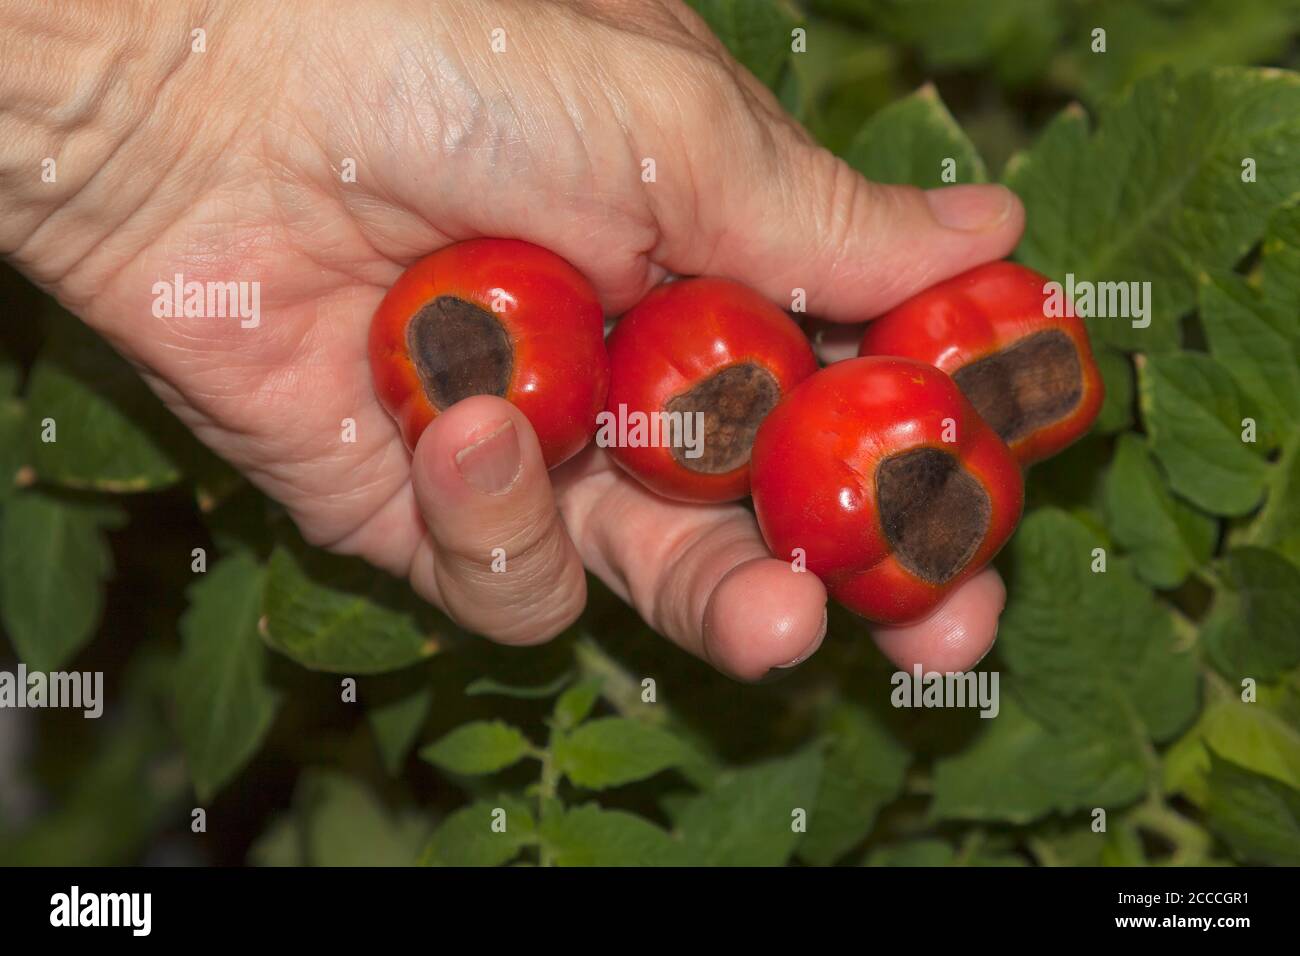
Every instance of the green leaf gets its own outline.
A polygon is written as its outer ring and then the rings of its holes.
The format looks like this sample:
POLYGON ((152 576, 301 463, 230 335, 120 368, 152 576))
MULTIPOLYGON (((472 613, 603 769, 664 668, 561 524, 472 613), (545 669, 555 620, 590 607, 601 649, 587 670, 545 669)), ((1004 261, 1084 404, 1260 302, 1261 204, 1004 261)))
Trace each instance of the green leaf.
MULTIPOLYGON (((0 866, 137 866, 151 845, 157 846, 165 833, 172 832, 178 819, 187 818, 191 806, 183 774, 167 770, 174 765, 174 739, 166 720, 167 680, 171 658, 142 648, 128 661, 119 686, 109 689, 111 712, 106 709, 103 719, 66 721, 57 737, 58 747, 41 754, 40 762, 57 772, 45 810, 16 831, 7 831, 0 816, 0 866)), ((23 785, 21 771, 16 782, 23 785)))
POLYGON ((252 556, 239 552, 218 562, 189 589, 190 605, 180 623, 183 649, 175 677, 175 701, 178 731, 199 801, 207 801, 254 756, 271 727, 280 699, 267 677, 268 655, 256 632, 265 573, 252 556))
POLYGON ((1228 372, 1211 357, 1196 353, 1150 356, 1139 368, 1139 397, 1152 451, 1163 466, 1173 490, 1207 512, 1223 515, 1246 514, 1258 504, 1266 483, 1267 467, 1253 444, 1242 441, 1245 410, 1239 390, 1228 372))
POLYGON ((1002 0, 996 3, 972 3, 967 0, 865 0, 857 5, 865 8, 869 20, 898 41, 918 48, 925 65, 933 72, 990 67, 1004 83, 1023 84, 1040 73, 1048 63, 1065 26, 1060 3, 1041 0, 1002 0))
POLYGON ((270 556, 264 600, 265 628, 262 636, 272 648, 310 669, 342 673, 371 674, 400 669, 437 652, 450 623, 425 606, 418 606, 406 585, 357 559, 335 557, 318 551, 278 546, 270 556))
MULTIPOLYGON (((1094 867, 1099 865, 1104 847, 1104 835, 1093 831, 1091 815, 1073 818, 1066 826, 1055 825, 1043 827, 1041 832, 1034 837, 1030 845, 1031 852, 1043 865, 1077 867, 1094 867)), ((1113 817, 1109 824, 1113 826, 1120 825, 1113 817)))
POLYGON ((1086 435, 1055 456, 1035 464, 1025 485, 1026 502, 1025 513, 1031 513, 1044 506, 1052 506, 1081 515, 1088 514, 1093 521, 1101 524, 1101 515, 1104 510, 1104 480, 1111 462, 1113 443, 1108 438, 1094 433, 1086 435))
POLYGON ((518 797, 501 795, 494 800, 481 799, 452 813, 440 824, 420 857, 420 864, 428 866, 472 867, 498 866, 512 861, 523 847, 536 841, 536 825, 530 810, 518 797))
POLYGON ((288 519, 282 507, 269 499, 249 483, 244 483, 239 489, 216 504, 212 511, 204 512, 200 509, 202 519, 210 534, 218 552, 223 553, 239 550, 246 550, 264 560, 268 559, 277 542, 277 531, 283 529, 288 519))
POLYGON ((514 764, 529 754, 532 746, 520 730, 501 721, 476 721, 458 727, 439 740, 421 749, 420 757, 452 773, 471 775, 494 773, 514 764))
POLYGON ((1289 431, 1300 416, 1300 303, 1274 309, 1267 298, 1248 286, 1243 279, 1230 273, 1216 273, 1205 278, 1200 289, 1200 317, 1208 340, 1210 353, 1231 373, 1240 388, 1263 412, 1260 433, 1278 436, 1289 431))
POLYGON ((1198 704, 1198 676, 1194 655, 1177 649, 1169 613, 1137 582, 1125 561, 1109 554, 1105 572, 1093 573, 1094 551, 1106 544, 1088 524, 1050 507, 1027 516, 1012 543, 1007 569, 1012 597, 1001 622, 999 650, 1010 671, 998 716, 970 748, 935 765, 933 815, 940 819, 957 818, 1027 823, 1051 812, 1069 812, 1088 806, 1118 806, 1143 794, 1154 768, 1149 759, 1152 744, 1174 736, 1194 717, 1198 704))
POLYGON ((924 837, 886 846, 873 850, 862 863, 866 866, 902 867, 940 867, 955 866, 988 867, 1026 866, 1026 860, 1003 845, 1008 841, 996 840, 990 841, 981 831, 974 831, 966 838, 964 847, 960 855, 944 840, 924 837))
POLYGON ((151 392, 128 363, 78 321, 64 314, 54 327, 51 339, 32 367, 27 394, 27 437, 37 475, 43 480, 69 487, 115 492, 145 491, 170 486, 182 476, 174 448, 194 441, 151 392), (42 440, 46 419, 53 421, 55 441, 42 440))
POLYGON ((770 89, 776 89, 792 54, 792 30, 801 23, 795 9, 783 0, 688 0, 689 5, 695 9, 736 59, 770 89))
POLYGON ((1274 779, 1253 772, 1212 753, 1208 800, 1206 806, 1209 824, 1232 848, 1237 855, 1248 862, 1287 866, 1300 866, 1300 792, 1274 779))
POLYGON ((1113 463, 1106 476, 1106 508, 1108 529, 1118 544, 1130 553, 1136 574, 1153 587, 1168 589, 1176 588, 1192 570, 1210 560, 1217 534, 1217 522, 1169 493, 1144 442, 1139 436, 1129 433, 1119 437, 1113 463))
POLYGON ((22 378, 22 370, 15 358, 6 351, 0 351, 0 400, 15 398, 19 389, 22 378))
POLYGON ((27 422, 25 407, 17 398, 0 398, 0 504, 16 493, 20 470, 30 464, 29 444, 24 440, 27 422))
POLYGON ((1135 387, 1133 366, 1130 360, 1123 352, 1098 343, 1094 349, 1094 356, 1103 380, 1104 388, 1104 400, 1093 428, 1099 433, 1109 434, 1126 430, 1132 425, 1134 416, 1133 411, 1135 387))
POLYGON ((815 802, 823 770, 823 760, 816 748, 807 748, 789 756, 722 773, 709 790, 682 803, 673 811, 674 821, 694 860, 708 866, 784 866, 793 853, 801 837, 795 825, 805 813, 809 832, 818 825, 815 802))
POLYGON ((1003 852, 996 849, 990 849, 973 853, 968 859, 963 860, 959 858, 958 865, 986 868, 997 867, 1022 867, 1030 865, 1022 855, 1009 851, 1003 852))
POLYGON ((1075 43, 1069 69, 1081 75, 1084 95, 1095 102, 1125 89, 1141 76, 1170 65, 1181 74, 1212 66, 1274 61, 1281 56, 1295 30, 1296 0, 1198 0, 1194 3, 1130 3, 1126 0, 1104 0, 1099 4, 1092 4, 1088 11, 1088 29, 1106 29, 1106 55, 1097 57, 1085 43, 1075 43))
POLYGON ((467 685, 464 692, 468 696, 492 695, 529 700, 550 698, 561 692, 573 678, 572 672, 567 672, 542 685, 532 686, 518 686, 505 684, 488 677, 479 678, 467 685))
POLYGON ((1114 867, 1142 867, 1149 866, 1139 833, 1133 826, 1122 823, 1107 832, 1102 848, 1098 865, 1114 867))
POLYGON ((1081 110, 1071 106, 1056 118, 1032 149, 1010 162, 1005 179, 1026 204, 1027 228, 1017 254, 1022 262, 1062 282, 1070 272, 1077 282, 1150 282, 1150 326, 1136 329, 1128 318, 1094 319, 1089 326, 1104 341, 1127 350, 1164 351, 1180 344, 1178 319, 1194 305, 1199 273, 1233 266, 1261 236, 1270 213, 1300 193, 1300 165, 1292 161, 1300 148, 1300 76, 1280 70, 1221 68, 1178 79, 1167 73, 1142 79, 1124 99, 1104 109, 1091 136, 1081 110), (1253 158, 1258 164, 1257 182, 1242 182, 1242 159, 1253 158))
POLYGON ((6 503, 0 525, 0 617, 19 657, 33 670, 59 670, 90 639, 100 618, 103 602, 102 583, 112 574, 112 557, 104 531, 124 524, 123 514, 113 507, 50 495, 30 489, 16 494, 6 503))
POLYGON ((184 472, 194 486, 195 501, 202 514, 209 515, 249 485, 246 479, 231 465, 204 446, 194 444, 181 455, 184 472))
POLYGON ((298 867, 307 865, 301 828, 293 814, 286 813, 273 819, 271 823, 258 837, 248 851, 247 860, 249 865, 260 867, 298 867))
POLYGON ((890 104, 903 93, 898 87, 899 51, 883 37, 848 28, 842 23, 813 18, 806 22, 808 54, 794 54, 782 91, 782 102, 822 145, 841 156, 861 127, 863 119, 890 104))
POLYGON ((683 865, 688 861, 687 852, 672 836, 650 822, 628 812, 604 809, 593 803, 571 808, 543 820, 540 830, 541 839, 557 866, 660 866, 683 865))
POLYGON ((1275 552, 1260 548, 1242 547, 1230 551, 1223 562, 1222 577, 1227 586, 1216 592, 1215 604, 1202 630, 1202 643, 1217 669, 1232 680, 1248 677, 1261 681, 1273 681, 1300 661, 1300 569, 1275 552))
POLYGON ((1054 509, 1042 509, 1024 519, 1012 543, 1008 572, 1014 597, 1001 620, 999 646, 1002 658, 1014 674, 1016 694, 1034 716, 1059 733, 1067 729, 1119 737, 1113 744, 1117 761, 1132 760, 1135 752, 1176 735, 1195 715, 1198 705, 1198 678, 1194 654, 1177 648, 1169 613, 1133 575, 1128 562, 1109 553, 1105 572, 1094 572, 1095 552, 1106 544, 1097 533, 1079 520, 1054 509))
MULTIPOLYGON (((1274 215, 1262 245, 1259 273, 1259 288, 1267 314, 1279 322, 1278 329, 1291 340, 1293 362, 1296 349, 1300 349, 1300 245, 1300 204, 1281 209, 1274 215)), ((1247 543, 1274 548, 1300 567, 1300 428, 1295 427, 1294 417, 1282 438, 1283 446, 1278 464, 1270 472, 1265 504, 1246 536, 1247 543)), ((1296 373, 1294 367, 1283 376, 1296 373)))
MULTIPOLYGON (((1261 260, 1259 274, 1259 289, 1272 308, 1285 313, 1290 308, 1293 319, 1296 307, 1300 307, 1300 202, 1278 209, 1271 218, 1261 246, 1261 260)), ((1286 326, 1294 332, 1296 328, 1294 322, 1286 326)))
POLYGON ((414 674, 405 675, 392 686, 381 686, 367 689, 367 698, 374 701, 367 706, 366 714, 385 768, 390 774, 396 776, 400 771, 410 749, 419 735, 432 706, 433 693, 424 670, 417 668, 414 674))
POLYGON ((607 717, 585 723, 569 733, 559 736, 554 745, 554 756, 557 769, 577 785, 589 789, 603 789, 644 779, 676 765, 690 758, 691 752, 668 731, 642 722, 620 717, 607 717))
POLYGON ((901 793, 910 755, 869 711, 850 703, 840 702, 829 712, 823 726, 827 741, 820 787, 815 800, 816 812, 799 847, 799 858, 816 865, 829 865, 837 860, 869 834, 881 809, 901 793))
POLYGON ((1019 824, 1028 823, 1058 808, 1073 809, 1068 782, 1058 779, 1053 758, 1061 752, 1055 739, 1008 697, 1002 701, 998 716, 989 721, 983 733, 959 753, 936 761, 933 771, 933 801, 929 812, 935 820, 998 820, 1019 824))
POLYGON ((577 726, 589 717, 599 698, 604 682, 603 678, 594 677, 583 680, 564 692, 555 704, 554 718, 558 727, 566 730, 577 726))
POLYGON ((864 861, 864 865, 876 867, 939 867, 950 866, 955 863, 956 855, 952 847, 943 840, 932 838, 921 838, 876 849, 870 852, 864 861))
POLYGON ((937 820, 977 820, 1027 824, 1052 812, 1069 813, 1090 806, 1116 806, 1138 798, 1145 788, 1147 769, 1141 744, 1124 726, 1099 727, 1081 722, 1052 731, 1030 717, 1012 695, 1002 694, 999 716, 982 722, 989 725, 976 741, 958 754, 938 760, 934 766, 931 816, 937 820))
POLYGON ((1279 461, 1270 472, 1265 503, 1247 532, 1246 539, 1250 544, 1274 549, 1300 567, 1300 429, 1296 429, 1283 449, 1279 461))
POLYGON ((676 768, 686 779, 697 786, 706 786, 713 778, 720 763, 705 735, 679 714, 674 706, 661 700, 648 700, 644 684, 647 679, 633 673, 589 635, 585 635, 572 646, 580 671, 589 679, 600 680, 601 696, 618 715, 672 733, 687 750, 690 756, 676 768))
POLYGON ((1092 102, 1099 102, 1128 88, 1136 79, 1169 65, 1181 73, 1212 66, 1267 62, 1277 59, 1294 34, 1297 5, 1293 0, 1197 0, 1193 3, 1146 3, 1129 0, 1105 0, 1088 4, 1086 31, 1080 31, 1068 45, 1059 73, 1078 81, 1081 93, 1092 102), (1091 50, 1091 29, 1104 28, 1108 45, 1103 55, 1091 50))
POLYGON ((1207 707, 1195 725, 1166 752, 1164 763, 1164 785, 1168 791, 1184 794, 1196 804, 1204 804, 1208 798, 1208 779, 1211 765, 1210 752, 1214 752, 1247 770, 1273 779, 1300 791, 1300 729, 1274 701, 1283 692, 1260 686, 1257 701, 1248 703, 1235 696, 1224 696, 1207 707))
POLYGON ((415 864, 419 849, 428 838, 428 826, 420 813, 395 813, 386 808, 367 787, 358 781, 334 771, 308 770, 300 780, 294 802, 304 821, 308 859, 313 866, 411 866, 415 864))
POLYGON ((977 183, 986 181, 987 177, 983 162, 962 130, 945 107, 933 86, 927 84, 911 95, 880 110, 863 125, 844 156, 851 165, 869 179, 882 183, 905 184, 926 188, 948 185, 942 177, 947 160, 955 161, 953 183, 977 183))

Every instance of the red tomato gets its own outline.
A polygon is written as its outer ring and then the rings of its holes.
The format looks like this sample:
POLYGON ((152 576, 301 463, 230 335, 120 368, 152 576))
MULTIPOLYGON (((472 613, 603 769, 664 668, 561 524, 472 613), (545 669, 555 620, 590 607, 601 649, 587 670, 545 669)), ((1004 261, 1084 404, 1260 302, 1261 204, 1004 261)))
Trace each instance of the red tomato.
POLYGON ((1014 531, 1023 506, 1023 482, 1017 461, 948 376, 929 365, 901 358, 873 357, 840 361, 813 375, 783 400, 761 425, 753 448, 752 477, 755 512, 766 543, 779 559, 796 560, 802 554, 807 569, 822 579, 831 595, 856 612, 876 622, 904 623, 924 618, 954 588, 990 561, 1014 531))
POLYGON ((1087 432, 1100 410, 1104 392, 1083 322, 1068 307, 1062 316, 1047 316, 1046 277, 1013 262, 995 262, 976 268, 918 294, 867 326, 859 355, 895 355, 924 361, 952 375, 969 399, 1024 465, 1056 454, 1087 432))
POLYGON ((427 425, 451 404, 475 394, 493 394, 511 401, 526 415, 536 432, 547 465, 552 468, 578 452, 590 439, 608 387, 609 369, 601 307, 589 282, 560 256, 518 239, 477 239, 450 245, 418 261, 401 275, 376 310, 370 329, 369 350, 375 389, 382 405, 397 422, 407 447, 413 449, 427 425))
POLYGON ((745 286, 720 278, 697 278, 672 282, 655 289, 620 320, 609 338, 611 385, 596 442, 609 446, 616 461, 649 488, 665 497, 692 502, 717 502, 743 498, 749 491, 749 453, 758 425, 780 397, 816 370, 816 360, 802 331, 782 310, 745 286))

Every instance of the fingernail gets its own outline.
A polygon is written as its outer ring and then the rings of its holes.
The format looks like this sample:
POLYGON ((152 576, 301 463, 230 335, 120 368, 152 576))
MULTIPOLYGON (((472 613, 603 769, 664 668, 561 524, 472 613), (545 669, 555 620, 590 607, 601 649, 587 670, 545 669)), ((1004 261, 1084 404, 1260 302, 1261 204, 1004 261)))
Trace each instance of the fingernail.
POLYGON ((961 185, 928 190, 925 194, 926 200, 935 219, 944 227, 964 231, 983 231, 993 228, 1006 219, 1014 205, 1014 195, 1008 188, 998 185, 961 185))
POLYGON ((467 446, 456 453, 455 460, 458 471, 467 483, 482 493, 493 495, 505 493, 513 486, 521 470, 521 455, 517 432, 511 421, 506 421, 483 438, 467 446))
POLYGON ((824 610, 822 622, 817 635, 814 640, 804 652, 798 657, 786 664, 779 665, 777 669, 786 669, 795 667, 804 662, 818 650, 823 642, 827 632, 828 626, 828 615, 824 610))

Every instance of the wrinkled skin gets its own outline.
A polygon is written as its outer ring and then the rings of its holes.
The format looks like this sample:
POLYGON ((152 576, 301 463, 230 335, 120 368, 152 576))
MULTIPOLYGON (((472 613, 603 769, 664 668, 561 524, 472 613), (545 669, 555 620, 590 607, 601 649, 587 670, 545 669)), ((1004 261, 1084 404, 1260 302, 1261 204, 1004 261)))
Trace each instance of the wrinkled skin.
MULTIPOLYGON (((610 315, 624 311, 669 273, 730 276, 788 307, 794 288, 806 289, 809 312, 840 323, 868 319, 939 279, 1008 253, 1020 234, 1022 209, 1002 187, 958 187, 930 194, 868 183, 809 139, 682 3, 645 0, 559 3, 440 0, 360 0, 337 5, 228 3, 193 12, 169 4, 120 32, 130 38, 117 80, 93 94, 69 77, 25 117, 40 129, 31 155, 59 146, 63 172, 56 187, 2 179, 0 249, 132 359, 173 411, 204 441, 285 506, 310 542, 364 558, 399 576, 470 629, 510 644, 543 641, 571 622, 585 602, 584 563, 668 638, 739 679, 752 680, 810 655, 824 636, 825 592, 815 578, 768 557, 751 515, 739 506, 693 507, 654 498, 594 447, 548 476, 527 423, 511 406, 487 396, 464 401, 430 425, 412 458, 372 393, 366 357, 366 326, 386 287, 416 258, 450 242, 475 236, 516 236, 554 250, 590 277, 610 315), (190 280, 260 279, 262 318, 255 330, 228 319, 155 319, 151 285, 178 272, 190 280), (482 440, 478 455, 492 495, 461 478, 456 452, 482 440), (191 54, 187 38, 194 23, 207 29, 208 52, 191 54), (509 574, 491 575, 489 552, 500 545, 509 555, 509 574), (357 421, 356 443, 339 440, 344 418, 357 421), (506 52, 492 51, 494 28, 505 29, 506 52), (655 182, 642 181, 644 158, 655 159, 655 182), (356 183, 343 182, 339 171, 355 159, 356 183)), ((900 666, 969 667, 990 647, 1005 594, 994 572, 985 571, 923 623, 877 631, 877 642, 900 666)), ((78 32, 83 78, 111 62, 96 29, 69 16, 62 29, 78 32)), ((16 139, 11 117, 0 120, 0 140, 16 139)))

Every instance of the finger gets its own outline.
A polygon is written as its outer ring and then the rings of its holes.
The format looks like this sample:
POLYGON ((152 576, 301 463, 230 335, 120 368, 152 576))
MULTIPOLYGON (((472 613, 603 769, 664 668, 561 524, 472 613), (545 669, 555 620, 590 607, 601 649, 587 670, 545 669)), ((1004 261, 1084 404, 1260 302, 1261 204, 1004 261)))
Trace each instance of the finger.
POLYGON ((734 145, 695 191, 697 208, 690 218, 679 211, 658 209, 665 236, 657 260, 676 272, 725 275, 753 286, 778 303, 793 303, 796 288, 804 290, 808 312, 836 321, 861 321, 877 315, 936 282, 1010 253, 1023 228, 1023 208, 1014 193, 999 185, 964 185, 928 190, 870 182, 828 151, 808 144, 780 124, 770 124, 748 149, 734 145))
POLYGON ((757 681, 771 670, 803 661, 816 650, 825 634, 825 590, 814 574, 794 572, 789 564, 770 557, 751 514, 736 506, 697 506, 671 502, 654 495, 618 470, 589 461, 557 477, 562 512, 587 565, 658 632, 728 675, 744 681, 757 681))
POLYGON ((722 670, 746 680, 759 679, 774 669, 792 668, 805 661, 820 648, 827 631, 826 596, 820 580, 808 573, 796 574, 788 563, 765 556, 754 558, 734 568, 722 578, 712 592, 705 612, 704 629, 705 656, 722 670), (815 621, 816 627, 809 641, 809 624, 815 621), (820 620, 814 613, 820 606, 820 620), (797 646, 803 649, 790 656, 797 646))
POLYGON ((898 626, 875 626, 872 634, 881 651, 902 670, 910 671, 918 663, 926 671, 961 672, 974 667, 991 649, 997 633, 998 618, 1005 604, 1006 592, 1000 577, 993 568, 987 568, 956 589, 932 615, 921 622, 898 626))
POLYGON ((574 621, 586 603, 585 578, 581 561, 560 520, 538 441, 525 416, 509 402, 490 396, 477 396, 460 401, 434 419, 421 437, 412 459, 412 479, 415 497, 429 533, 412 563, 411 580, 418 593, 443 607, 461 626, 504 643, 531 644, 552 637, 574 621))

